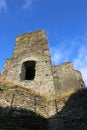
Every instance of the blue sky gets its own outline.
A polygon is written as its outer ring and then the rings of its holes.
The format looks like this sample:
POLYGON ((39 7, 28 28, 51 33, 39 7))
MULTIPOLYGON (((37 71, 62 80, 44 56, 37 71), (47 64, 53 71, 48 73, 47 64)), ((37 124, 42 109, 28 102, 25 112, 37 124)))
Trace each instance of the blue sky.
POLYGON ((23 33, 27 32, 31 32, 37 30, 43 29, 46 30, 47 35, 50 49, 51 53, 52 63, 56 65, 64 62, 69 61, 73 62, 74 66, 74 68, 80 70, 82 73, 84 80, 87 86, 87 35, 87 0, 0 0, 0 73, 2 70, 3 66, 6 59, 12 56, 13 50, 15 44, 16 36, 23 33))

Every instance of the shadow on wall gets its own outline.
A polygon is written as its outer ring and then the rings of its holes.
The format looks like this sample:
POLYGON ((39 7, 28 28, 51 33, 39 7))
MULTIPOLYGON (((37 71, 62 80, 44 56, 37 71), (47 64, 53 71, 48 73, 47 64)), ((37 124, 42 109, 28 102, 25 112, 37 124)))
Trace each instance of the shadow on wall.
POLYGON ((87 130, 87 89, 83 89, 71 95, 69 99, 65 104, 65 105, 62 110, 52 117, 48 119, 48 120, 42 117, 31 111, 24 109, 20 108, 22 109, 9 107, 2 108, 4 107, 0 107, 0 130, 87 130))
POLYGON ((35 113, 34 112, 23 109, 21 109, 6 107, 7 108, 0 107, 0 130, 47 130, 47 120, 44 118, 40 116, 39 116, 35 113))
POLYGON ((87 130, 87 89, 82 89, 78 91, 70 96, 69 100, 65 103, 65 105, 61 111, 56 115, 49 119, 50 121, 49 120, 50 124, 50 130, 87 130))

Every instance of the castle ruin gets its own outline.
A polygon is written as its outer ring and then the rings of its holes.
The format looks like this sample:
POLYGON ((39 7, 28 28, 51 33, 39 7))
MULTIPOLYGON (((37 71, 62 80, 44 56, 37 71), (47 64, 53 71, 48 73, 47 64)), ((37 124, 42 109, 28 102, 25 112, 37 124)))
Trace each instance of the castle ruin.
MULTIPOLYGON (((14 83, 23 87, 24 88, 33 90, 41 95, 50 95, 50 97, 55 97, 56 95, 60 95, 64 93, 66 93, 71 90, 71 91, 75 91, 80 88, 84 87, 84 84, 81 73, 73 68, 73 64, 71 62, 67 62, 57 66, 53 66, 51 62, 50 53, 47 40, 45 31, 43 30, 39 30, 41 31, 30 32, 32 33, 27 33, 20 35, 16 38, 16 43, 15 47, 14 52, 11 58, 7 59, 5 63, 4 68, 1 74, 4 80, 14 83)), ((48 116, 54 115, 56 110, 55 103, 54 101, 47 106, 47 112, 48 114, 50 109, 51 113, 47 115, 50 115, 48 116)), ((41 106, 41 104, 38 105, 41 106)), ((33 110, 32 107, 31 110, 33 110)), ((16 103, 17 105, 17 100, 16 103)))

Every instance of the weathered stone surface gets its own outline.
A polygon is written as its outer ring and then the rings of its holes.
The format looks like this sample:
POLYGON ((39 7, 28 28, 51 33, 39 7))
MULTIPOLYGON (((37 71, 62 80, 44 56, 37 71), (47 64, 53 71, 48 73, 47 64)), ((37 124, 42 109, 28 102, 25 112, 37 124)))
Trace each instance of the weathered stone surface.
POLYGON ((67 93, 65 92, 71 91, 75 91, 76 90, 84 87, 84 82, 82 78, 82 76, 80 72, 76 70, 74 70, 73 65, 71 62, 66 62, 62 64, 57 66, 53 66, 53 69, 54 83, 56 91, 57 96, 59 94, 67 93))
POLYGON ((56 66, 52 66, 50 56, 46 35, 45 31, 41 30, 39 31, 33 32, 20 35, 16 38, 16 43, 12 58, 7 59, 3 70, 1 75, 2 79, 6 81, 7 82, 14 83, 14 85, 20 86, 26 89, 31 90, 36 92, 34 93, 28 92, 12 89, 6 92, 11 92, 11 93, 7 95, 9 96, 5 95, 5 100, 3 96, 0 102, 2 106, 3 102, 4 102, 5 106, 9 106, 10 105, 14 107, 17 107, 26 108, 32 111, 44 116, 44 117, 48 118, 54 115, 62 109, 66 100, 60 103, 56 103, 56 101, 57 97, 63 94, 66 94, 70 92, 73 92, 80 88, 84 87, 84 83, 80 72, 75 70, 74 71, 73 64, 69 62, 56 66), (46 99, 44 98, 42 97, 46 97, 46 99), (37 94, 35 94, 38 93, 38 97, 37 94))
POLYGON ((87 105, 87 89, 80 89, 80 90, 72 94, 68 97, 64 97, 60 99, 57 100, 58 109, 62 109, 59 111, 58 112, 58 113, 49 119, 49 130, 87 130, 87 109, 86 111, 87 105), (62 104, 63 102, 63 106, 62 104))
POLYGON ((75 93, 56 99, 56 101, 53 102, 45 102, 47 101, 42 98, 44 97, 37 96, 38 100, 36 101, 34 100, 36 96, 37 95, 31 94, 27 93, 29 92, 23 91, 18 89, 18 90, 12 88, 8 88, 8 90, 4 90, 1 92, 0 90, 0 129, 3 130, 15 130, 13 129, 20 130, 87 130, 87 109, 86 111, 87 105, 87 89, 82 89, 78 91, 75 93), (44 114, 48 114, 51 108, 52 107, 56 104, 54 103, 56 102, 57 110, 55 114, 49 118, 44 116, 44 114), (29 110, 29 106, 31 109, 32 103, 33 105, 32 109, 35 111, 33 112, 29 110), (39 113, 40 111, 40 115, 38 115, 39 113), (50 106, 51 104, 52 106, 50 106), (39 112, 38 110, 39 108, 39 112), (40 116, 41 115, 43 116, 40 116))
POLYGON ((48 123, 47 119, 44 119, 46 118, 40 116, 33 112, 26 109, 19 108, 7 107, 0 107, 0 130, 47 130, 48 123))
POLYGON ((22 87, 30 88, 34 89, 40 92, 40 93, 47 94, 55 95, 55 91, 53 83, 52 69, 51 64, 50 54, 49 51, 47 41, 45 32, 42 30, 43 31, 38 31, 21 35, 17 37, 16 42, 16 44, 12 58, 8 59, 7 60, 4 67, 2 74, 5 79, 6 80, 12 82, 16 82, 14 83, 24 86, 22 87), (23 63, 28 61, 35 61, 36 65, 35 66, 35 75, 33 80, 30 80, 22 79, 23 76, 24 78, 25 72, 27 70, 23 69, 23 63))
POLYGON ((53 114, 54 112, 56 115, 55 106, 54 108, 55 104, 55 102, 56 101, 47 99, 44 97, 40 96, 36 94, 33 94, 25 90, 22 90, 18 88, 19 89, 9 87, 9 88, 4 90, 0 90, 0 106, 3 107, 10 107, 24 109, 30 110, 46 118, 51 117, 53 114))

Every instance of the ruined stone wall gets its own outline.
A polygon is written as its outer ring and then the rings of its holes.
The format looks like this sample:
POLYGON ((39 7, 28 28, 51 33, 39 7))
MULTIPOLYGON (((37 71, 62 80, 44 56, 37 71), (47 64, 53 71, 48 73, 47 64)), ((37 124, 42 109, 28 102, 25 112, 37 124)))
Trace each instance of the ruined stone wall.
POLYGON ((71 62, 67 62, 60 65, 56 66, 53 66, 53 69, 54 81, 56 92, 57 94, 61 94, 65 93, 69 91, 73 91, 74 89, 74 91, 83 87, 84 87, 84 84, 81 73, 78 71, 74 70, 73 65, 71 62))
POLYGON ((4 68, 2 74, 3 78, 8 81, 13 82, 26 88, 29 88, 34 89, 38 91, 43 94, 48 94, 55 95, 55 91, 59 94, 66 92, 69 90, 75 90, 79 88, 84 86, 84 83, 80 72, 75 70, 74 71, 73 64, 69 62, 56 66, 52 66, 50 57, 50 53, 49 50, 46 36, 45 31, 41 30, 42 31, 38 31, 30 33, 26 33, 22 35, 19 35, 16 39, 16 43, 13 54, 12 58, 8 59, 7 60, 4 66, 4 68), (32 61, 35 62, 35 72, 34 79, 30 80, 24 79, 26 71, 24 64, 24 63, 28 61, 32 61))
MULTIPOLYGON (((2 73, 1 75, 3 79, 7 82, 13 83, 16 85, 26 89, 31 90, 30 94, 24 91, 23 91, 12 89, 6 92, 6 95, 2 95, 1 100, 2 98, 1 102, 3 101, 8 104, 6 106, 18 107, 25 108, 44 116, 48 118, 60 111, 64 105, 67 99, 63 100, 57 101, 57 96, 69 93, 75 91, 80 88, 84 87, 84 83, 80 72, 75 70, 74 71, 73 64, 69 62, 67 62, 57 66, 52 66, 50 56, 47 40, 45 32, 42 30, 17 36, 16 43, 12 58, 7 59, 2 73), (33 78, 31 79, 27 79, 26 72, 28 72, 31 76, 33 72, 33 78), (32 94, 32 92, 36 92, 32 94), (45 96, 46 98, 45 100, 44 98, 45 96), (50 100, 46 100, 48 98, 50 100), (38 97, 37 94, 35 93, 38 93, 38 97), (3 98, 6 97, 5 99, 3 98)), ((31 77, 27 77, 29 78, 31 78, 31 77)))
POLYGON ((0 91, 0 106, 2 107, 6 107, 17 108, 29 110, 36 113, 38 115, 40 115, 46 118, 53 116, 55 113, 56 115, 55 102, 54 100, 47 100, 46 98, 36 94, 25 91, 24 90, 16 89, 8 87, 7 89, 2 91, 1 93, 0 91))
POLYGON ((87 105, 87 90, 86 88, 84 89, 80 89, 74 93, 67 97, 68 96, 63 97, 59 99, 57 99, 58 113, 51 118, 49 120, 49 130, 87 130, 87 109, 86 111, 87 105))
MULTIPOLYGON (((56 98, 56 100, 46 100, 45 98, 35 94, 27 92, 28 91, 17 88, 5 87, 7 88, 2 89, 2 92, 0 88, 0 120, 1 118, 0 128, 5 129, 12 128, 10 129, 18 128, 26 130, 32 130, 32 129, 31 125, 33 126, 32 122, 34 122, 35 123, 37 127, 36 126, 33 130, 36 130, 36 128, 39 130, 44 130, 44 129, 49 130, 72 130, 76 129, 77 130, 86 130, 87 128, 87 109, 86 111, 87 105, 87 89, 82 89, 78 91, 67 96, 68 95, 63 96, 60 98, 56 98), (45 119, 46 119, 47 123, 44 125, 47 125, 47 128, 43 128, 44 121, 42 120, 41 122, 43 123, 39 124, 39 120, 38 118, 34 118, 37 116, 36 115, 45 119), (22 124, 28 125, 28 127, 23 127, 24 125, 22 124), (56 106, 56 112, 55 109, 54 109, 55 107, 53 106, 56 106), (41 125, 39 129, 38 125, 41 125), (17 123, 18 121, 19 119, 19 123, 17 123), (31 117, 32 115, 32 119, 31 117)), ((41 118, 39 119, 41 120, 41 118)))
POLYGON ((18 36, 16 40, 16 43, 14 51, 12 58, 8 59, 7 60, 4 67, 2 74, 3 78, 8 81, 13 82, 14 82, 19 85, 22 85, 23 87, 30 88, 34 89, 40 92, 40 93, 47 94, 55 95, 55 91, 53 81, 52 71, 50 55, 48 47, 48 45, 46 37, 45 31, 41 30, 42 31, 38 31, 21 35, 18 36), (20 78, 25 76, 24 75, 23 73, 25 73, 23 69, 23 63, 27 61, 35 61, 36 65, 35 66, 35 76, 33 80, 24 80, 20 78))

